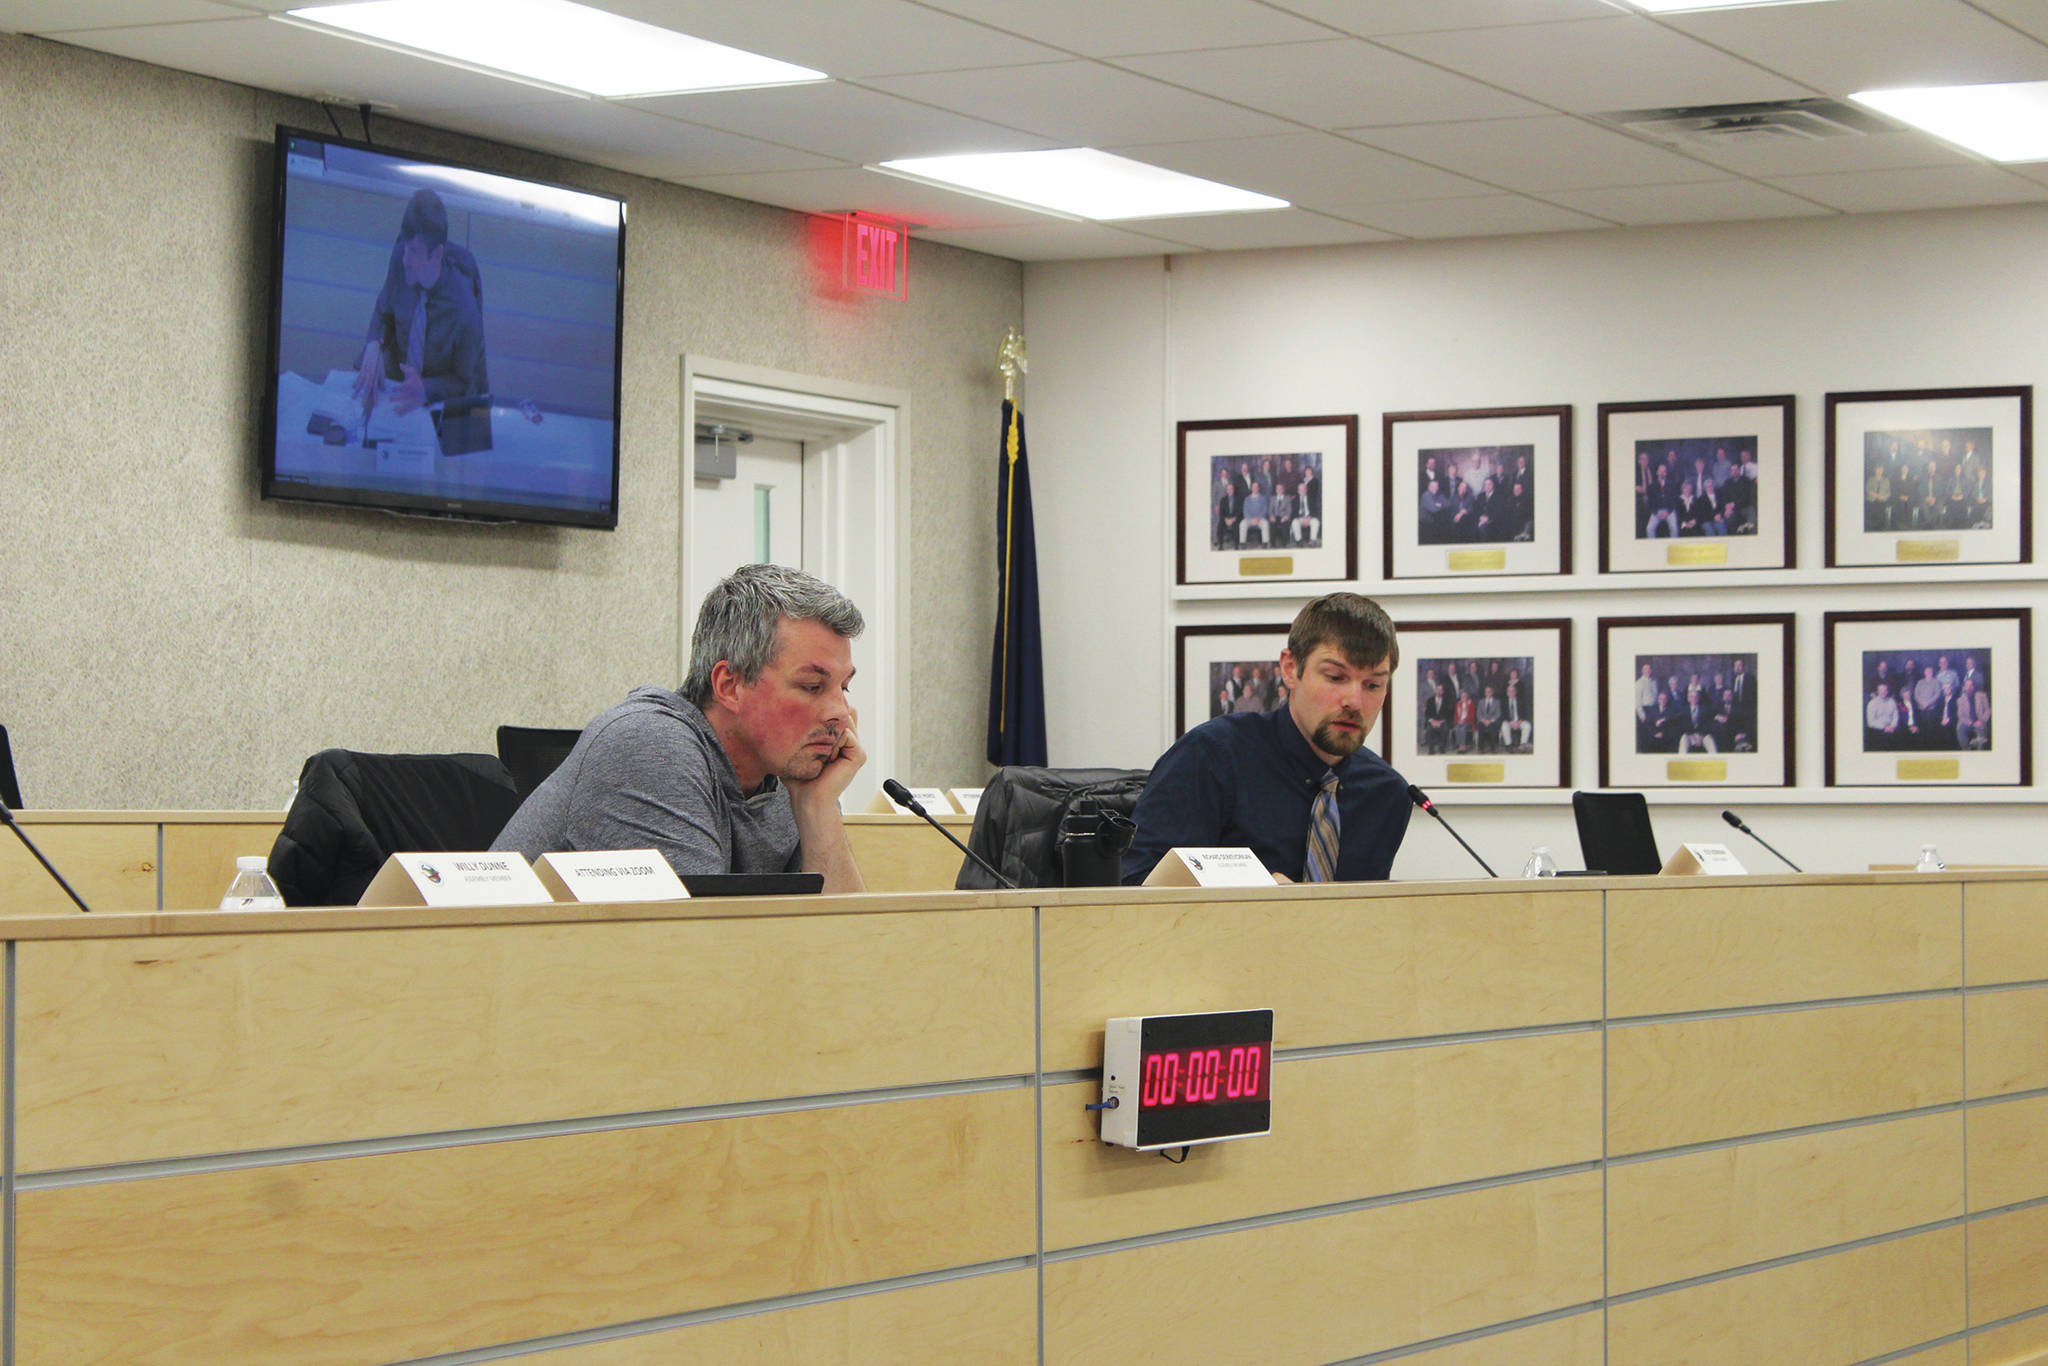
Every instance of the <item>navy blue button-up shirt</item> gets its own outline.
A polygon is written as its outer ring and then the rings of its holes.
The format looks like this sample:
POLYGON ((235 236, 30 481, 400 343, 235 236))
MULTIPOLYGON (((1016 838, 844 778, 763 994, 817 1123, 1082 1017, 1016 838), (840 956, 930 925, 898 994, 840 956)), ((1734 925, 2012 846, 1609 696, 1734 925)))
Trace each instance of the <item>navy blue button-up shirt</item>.
MULTIPOLYGON (((1138 830, 1121 867, 1124 883, 1141 883, 1168 850, 1175 847, 1250 847, 1269 870, 1299 881, 1303 876, 1311 805, 1330 767, 1312 749, 1284 705, 1266 713, 1231 713, 1211 720, 1184 734, 1155 765, 1134 814, 1138 830)), ((1335 878, 1343 881, 1388 879, 1411 813, 1405 780, 1375 752, 1363 748, 1334 767, 1339 777, 1340 846, 1335 878)))

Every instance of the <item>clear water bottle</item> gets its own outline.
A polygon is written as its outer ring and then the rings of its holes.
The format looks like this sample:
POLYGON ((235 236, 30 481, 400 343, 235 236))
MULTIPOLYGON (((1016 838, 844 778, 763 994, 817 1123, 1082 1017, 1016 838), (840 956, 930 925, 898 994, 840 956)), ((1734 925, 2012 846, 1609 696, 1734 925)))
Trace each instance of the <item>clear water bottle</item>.
POLYGON ((1923 844, 1921 848, 1920 858, 1913 871, 1920 873, 1937 873, 1945 871, 1946 866, 1937 853, 1936 846, 1932 844, 1923 844))
POLYGON ((260 910, 285 908, 285 903, 276 885, 267 872, 267 860, 263 855, 239 856, 236 861, 236 875, 220 904, 221 910, 260 910))
POLYGON ((1536 878, 1555 877, 1558 872, 1558 864, 1547 846, 1536 846, 1531 851, 1523 866, 1521 876, 1525 878, 1536 878))

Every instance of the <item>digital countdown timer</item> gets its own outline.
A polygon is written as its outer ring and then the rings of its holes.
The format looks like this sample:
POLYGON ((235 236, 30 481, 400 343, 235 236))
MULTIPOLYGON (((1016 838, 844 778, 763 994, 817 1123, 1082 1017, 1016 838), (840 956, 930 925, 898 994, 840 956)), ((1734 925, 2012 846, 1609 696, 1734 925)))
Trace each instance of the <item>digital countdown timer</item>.
POLYGON ((1270 1133, 1273 1011, 1243 1011, 1115 1018, 1106 1021, 1101 1118, 1102 1141, 1143 1150, 1170 1148, 1270 1133))

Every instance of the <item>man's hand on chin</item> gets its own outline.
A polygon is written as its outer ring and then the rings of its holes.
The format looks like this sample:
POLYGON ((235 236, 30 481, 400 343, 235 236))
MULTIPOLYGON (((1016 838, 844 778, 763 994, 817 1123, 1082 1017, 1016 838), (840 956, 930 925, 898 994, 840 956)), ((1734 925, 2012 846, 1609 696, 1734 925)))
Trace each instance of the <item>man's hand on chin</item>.
POLYGON ((839 747, 814 779, 789 782, 793 802, 804 804, 823 802, 836 809, 840 798, 867 760, 867 754, 857 738, 857 713, 839 734, 839 747))

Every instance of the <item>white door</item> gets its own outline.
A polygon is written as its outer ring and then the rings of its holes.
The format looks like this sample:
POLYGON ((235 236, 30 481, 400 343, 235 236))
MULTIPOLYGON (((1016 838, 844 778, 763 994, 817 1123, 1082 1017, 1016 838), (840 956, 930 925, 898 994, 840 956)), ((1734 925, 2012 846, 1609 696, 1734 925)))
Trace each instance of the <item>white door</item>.
POLYGON ((814 566, 804 564, 804 447, 798 442, 762 436, 738 446, 736 476, 727 479, 697 478, 693 524, 695 535, 690 553, 692 582, 707 589, 741 565, 752 563, 775 563, 817 572, 814 566))

